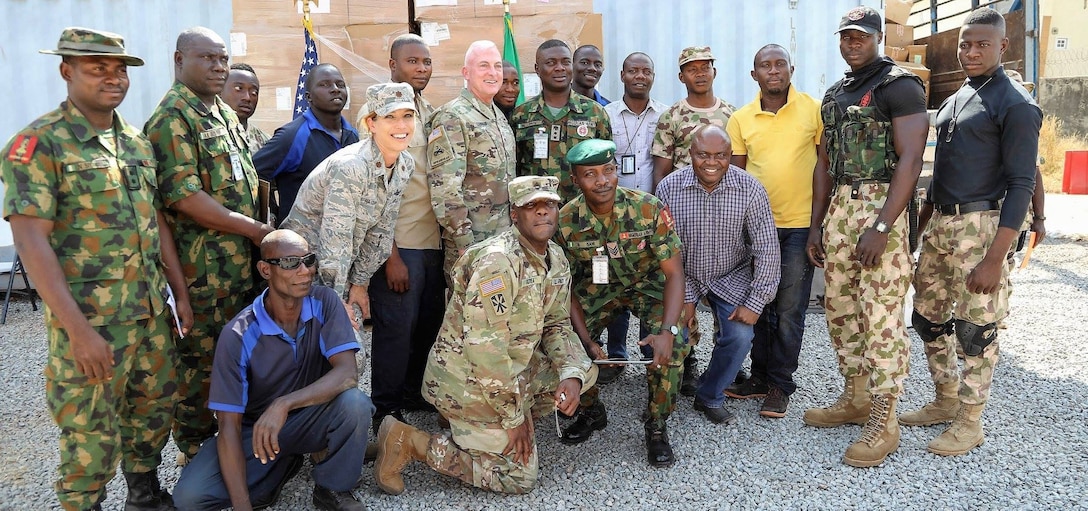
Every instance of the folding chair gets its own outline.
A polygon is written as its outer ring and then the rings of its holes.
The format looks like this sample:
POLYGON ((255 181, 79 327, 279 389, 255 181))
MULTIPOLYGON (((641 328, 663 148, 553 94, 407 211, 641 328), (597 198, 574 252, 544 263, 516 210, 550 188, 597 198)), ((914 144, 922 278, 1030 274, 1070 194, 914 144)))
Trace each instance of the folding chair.
POLYGON ((0 262, 0 274, 7 273, 8 275, 6 291, 4 297, 3 308, 0 314, 0 324, 5 324, 12 294, 17 293, 24 294, 30 298, 33 311, 38 311, 36 291, 31 286, 18 254, 15 249, 10 227, 6 221, 0 220, 0 255, 2 259, 12 258, 10 262, 4 261, 0 262), (21 275, 23 286, 21 290, 14 289, 15 277, 17 273, 21 275))

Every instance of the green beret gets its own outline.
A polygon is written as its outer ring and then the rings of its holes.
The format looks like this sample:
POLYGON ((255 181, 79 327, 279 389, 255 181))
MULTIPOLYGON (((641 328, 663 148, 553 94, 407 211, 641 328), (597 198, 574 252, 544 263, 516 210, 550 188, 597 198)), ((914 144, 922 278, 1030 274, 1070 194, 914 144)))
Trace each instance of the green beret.
POLYGON ((588 166, 605 164, 614 161, 614 157, 616 152, 616 146, 612 141, 599 139, 589 139, 578 143, 567 152, 566 157, 567 162, 572 165, 583 165, 588 166))

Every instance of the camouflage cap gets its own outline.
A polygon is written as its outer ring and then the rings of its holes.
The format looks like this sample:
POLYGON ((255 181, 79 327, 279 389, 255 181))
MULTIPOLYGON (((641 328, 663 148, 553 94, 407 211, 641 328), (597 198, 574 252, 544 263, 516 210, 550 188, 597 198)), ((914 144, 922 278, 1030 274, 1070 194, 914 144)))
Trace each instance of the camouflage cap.
POLYGON ((1022 76, 1018 71, 1014 70, 1005 70, 1006 74, 1009 78, 1011 80, 1023 86, 1029 93, 1033 93, 1035 85, 1033 82, 1025 82, 1022 76))
POLYGON ((508 190, 511 203, 516 207, 520 207, 534 200, 543 198, 558 201, 562 201, 558 193, 559 181, 557 177, 551 176, 524 176, 513 179, 508 185, 508 190))
POLYGON ((382 83, 369 86, 366 92, 367 110, 379 116, 383 116, 400 109, 409 109, 416 112, 414 100, 414 89, 407 83, 382 83))
POLYGON ((678 66, 681 67, 685 64, 694 61, 706 61, 704 60, 714 61, 715 59, 709 46, 694 46, 685 48, 681 52, 678 61, 678 66))
POLYGON ((122 60, 127 66, 144 66, 144 61, 138 57, 127 54, 125 49, 123 36, 114 33, 79 27, 67 27, 62 32, 56 50, 39 50, 39 53, 67 56, 94 56, 113 57, 122 60))
POLYGON ((855 7, 842 16, 838 29, 834 32, 837 34, 846 30, 856 30, 871 34, 882 32, 882 22, 880 14, 871 7, 855 7))
POLYGON ((616 150, 616 146, 613 141, 598 139, 588 139, 578 143, 567 152, 566 157, 567 162, 572 165, 583 165, 587 166, 596 165, 600 165, 613 162, 616 150))

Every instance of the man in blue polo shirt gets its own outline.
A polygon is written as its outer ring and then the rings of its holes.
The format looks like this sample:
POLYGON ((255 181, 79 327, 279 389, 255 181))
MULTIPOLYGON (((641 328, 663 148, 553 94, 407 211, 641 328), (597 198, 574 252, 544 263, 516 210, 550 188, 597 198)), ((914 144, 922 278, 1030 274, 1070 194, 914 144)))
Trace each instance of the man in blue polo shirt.
POLYGON ((216 412, 220 431, 215 440, 205 441, 196 457, 185 467, 175 488, 174 501, 179 510, 244 509, 259 509, 273 505, 285 483, 300 469, 303 454, 327 450, 327 455, 313 467, 313 506, 323 510, 363 510, 363 505, 352 491, 361 472, 369 425, 375 407, 359 387, 355 354, 360 348, 340 298, 332 289, 312 285, 317 260, 304 239, 290 230, 276 230, 263 240, 258 270, 268 282, 268 289, 229 323, 220 335, 213 363, 209 407, 216 412))
POLYGON ((335 151, 360 141, 359 132, 341 115, 349 97, 345 81, 337 66, 330 64, 319 64, 311 70, 304 83, 306 98, 310 106, 306 112, 276 130, 273 136, 253 157, 254 166, 260 178, 273 183, 278 190, 278 208, 274 210, 278 221, 286 218, 292 207, 300 187, 312 170, 335 151))

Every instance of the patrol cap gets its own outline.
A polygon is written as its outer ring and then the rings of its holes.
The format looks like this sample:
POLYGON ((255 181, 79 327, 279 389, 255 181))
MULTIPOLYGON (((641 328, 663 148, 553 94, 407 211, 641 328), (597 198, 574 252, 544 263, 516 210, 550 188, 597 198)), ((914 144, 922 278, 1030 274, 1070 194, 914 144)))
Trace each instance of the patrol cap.
POLYGON ((118 58, 130 66, 144 66, 144 61, 138 57, 127 54, 125 49, 123 36, 114 33, 79 27, 68 27, 63 30, 59 39, 56 50, 39 50, 39 53, 67 56, 97 56, 118 58))
POLYGON ((380 117, 400 109, 409 109, 416 112, 414 101, 414 89, 406 83, 384 83, 368 86, 366 93, 367 109, 380 117))
POLYGON ((509 196, 512 204, 518 208, 534 200, 543 198, 557 201, 561 201, 561 197, 557 193, 559 182, 558 178, 553 176, 524 176, 513 179, 508 185, 509 196))
POLYGON ((868 34, 874 34, 882 31, 882 22, 880 14, 875 10, 869 7, 856 7, 848 11, 841 19, 838 30, 834 31, 837 34, 845 30, 856 30, 864 32, 868 34))
POLYGON ((566 157, 567 162, 571 165, 583 165, 587 166, 600 165, 613 162, 616 150, 616 146, 612 141, 599 139, 588 139, 578 143, 567 152, 566 157))
POLYGON ((685 64, 694 61, 706 61, 704 60, 714 61, 715 59, 709 46, 694 46, 685 48, 681 52, 678 61, 678 66, 681 67, 685 64))
POLYGON ((1022 85, 1029 93, 1033 92, 1035 84, 1032 82, 1024 82, 1022 75, 1018 71, 1014 70, 1005 70, 1006 75, 1012 80, 1022 85))

